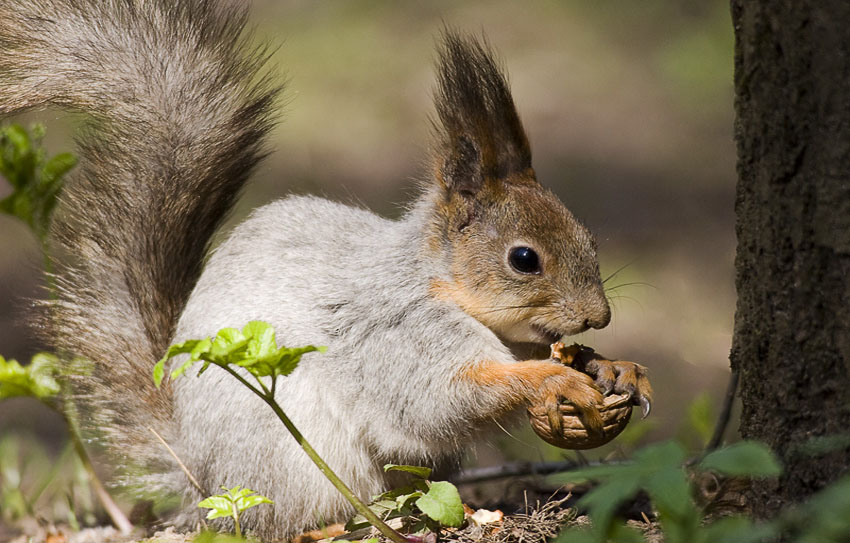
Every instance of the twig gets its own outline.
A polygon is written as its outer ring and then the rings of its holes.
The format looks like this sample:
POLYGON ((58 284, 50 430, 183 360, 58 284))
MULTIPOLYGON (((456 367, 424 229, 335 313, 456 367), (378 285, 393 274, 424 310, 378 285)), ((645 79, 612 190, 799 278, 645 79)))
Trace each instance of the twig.
POLYGON ((70 437, 73 447, 89 477, 90 483, 99 500, 112 521, 122 534, 130 534, 133 530, 133 526, 121 509, 116 504, 96 474, 91 460, 82 443, 75 427, 67 415, 65 415, 70 437))
POLYGON ((195 488, 203 497, 207 496, 209 493, 205 491, 187 467, 180 459, 175 452, 158 432, 148 425, 147 429, 157 438, 173 457, 181 469, 195 488))
POLYGON ((554 462, 512 462, 494 466, 465 469, 449 477, 449 481, 457 485, 470 484, 503 478, 530 475, 547 475, 597 465, 611 465, 619 462, 578 462, 566 460, 554 462))
POLYGON ((706 452, 710 452, 718 448, 722 442, 723 436, 730 420, 733 402, 735 397, 738 383, 738 371, 732 371, 729 380, 721 412, 719 416, 712 436, 706 447, 706 452))

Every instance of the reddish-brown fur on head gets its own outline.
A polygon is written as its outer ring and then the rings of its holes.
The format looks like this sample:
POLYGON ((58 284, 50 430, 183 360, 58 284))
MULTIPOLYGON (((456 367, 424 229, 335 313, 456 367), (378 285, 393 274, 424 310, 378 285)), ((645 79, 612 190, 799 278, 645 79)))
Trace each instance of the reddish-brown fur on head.
POLYGON ((450 299, 509 342, 550 343, 559 336, 578 333, 590 327, 603 328, 610 321, 610 311, 599 274, 595 242, 585 227, 578 222, 553 193, 538 184, 532 166, 529 146, 505 79, 487 46, 447 30, 444 36, 439 68, 440 82, 436 97, 437 116, 434 172, 440 195, 435 218, 451 263, 452 279, 434 284, 435 293, 450 299), (533 250, 539 260, 539 271, 524 274, 511 265, 511 250, 524 247, 533 250))

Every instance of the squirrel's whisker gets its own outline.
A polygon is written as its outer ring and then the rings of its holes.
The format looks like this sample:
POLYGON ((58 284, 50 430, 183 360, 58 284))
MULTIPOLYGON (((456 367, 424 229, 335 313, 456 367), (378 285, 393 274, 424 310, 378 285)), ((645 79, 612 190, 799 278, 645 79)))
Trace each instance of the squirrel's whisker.
POLYGON ((633 264, 634 263, 636 259, 633 259, 633 260, 623 265, 619 268, 610 274, 604 279, 603 278, 602 282, 603 285, 622 271, 633 264))

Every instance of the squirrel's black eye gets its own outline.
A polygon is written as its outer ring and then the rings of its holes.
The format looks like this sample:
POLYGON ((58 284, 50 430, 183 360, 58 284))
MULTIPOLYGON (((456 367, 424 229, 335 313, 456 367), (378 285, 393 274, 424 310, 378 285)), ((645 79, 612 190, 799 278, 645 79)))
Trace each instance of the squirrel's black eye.
POLYGON ((508 257, 509 264, 515 271, 526 274, 537 274, 541 273, 540 262, 537 253, 532 249, 528 247, 515 247, 510 250, 508 257))

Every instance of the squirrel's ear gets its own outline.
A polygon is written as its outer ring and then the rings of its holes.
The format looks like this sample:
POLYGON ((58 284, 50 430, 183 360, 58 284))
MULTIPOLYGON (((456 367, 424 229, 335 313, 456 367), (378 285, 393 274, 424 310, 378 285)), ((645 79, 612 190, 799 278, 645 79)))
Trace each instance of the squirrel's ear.
POLYGON ((435 94, 436 117, 434 121, 435 135, 434 164, 438 180, 449 190, 470 195, 477 193, 486 183, 503 182, 517 174, 527 174, 531 167, 531 154, 528 141, 516 111, 506 78, 487 43, 446 28, 443 32, 439 49, 438 84, 435 94))

